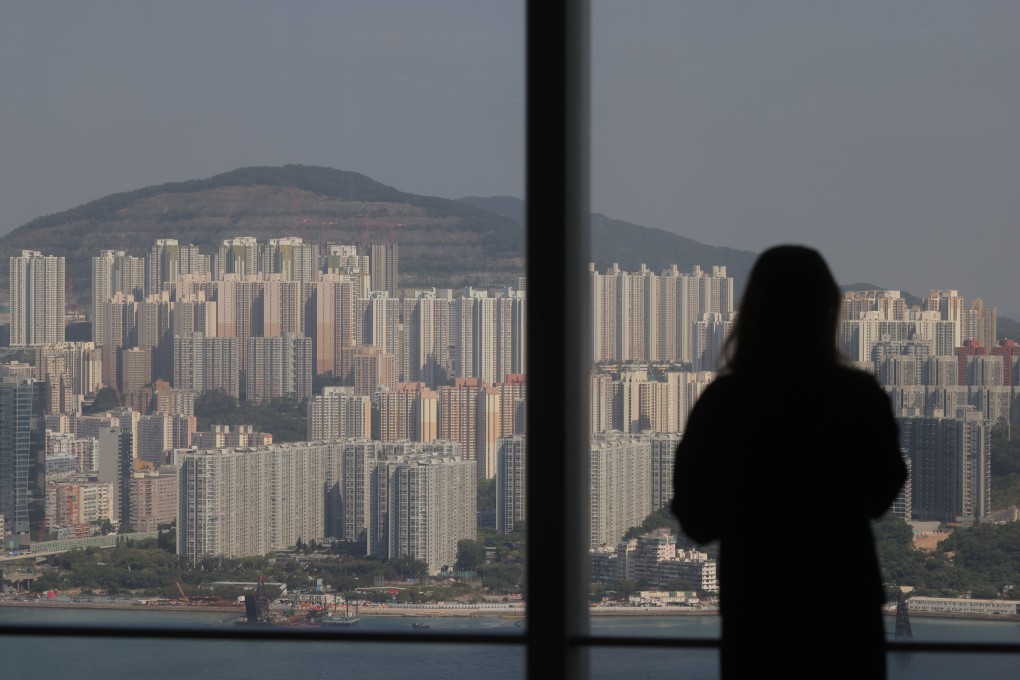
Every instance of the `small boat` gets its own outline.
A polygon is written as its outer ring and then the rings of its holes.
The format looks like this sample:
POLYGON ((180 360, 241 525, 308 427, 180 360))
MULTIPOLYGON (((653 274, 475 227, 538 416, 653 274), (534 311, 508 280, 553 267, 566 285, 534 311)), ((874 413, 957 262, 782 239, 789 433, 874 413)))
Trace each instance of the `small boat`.
POLYGON ((417 629, 430 629, 430 624, 423 622, 412 622, 412 628, 417 629))
POLYGON ((323 618, 322 625, 327 626, 351 626, 356 625, 360 622, 360 618, 356 616, 339 615, 337 616, 327 616, 323 618))
POLYGON ((358 602, 355 603, 354 612, 351 612, 350 604, 347 600, 344 613, 340 614, 336 609, 331 609, 322 617, 321 622, 323 626, 350 626, 357 625, 360 621, 358 602))

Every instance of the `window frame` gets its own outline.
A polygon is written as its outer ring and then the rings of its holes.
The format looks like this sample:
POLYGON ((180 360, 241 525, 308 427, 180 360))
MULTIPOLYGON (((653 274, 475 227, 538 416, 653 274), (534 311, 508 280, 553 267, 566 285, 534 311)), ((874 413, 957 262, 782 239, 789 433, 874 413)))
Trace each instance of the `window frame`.
MULTIPOLYGON (((719 648, 718 639, 591 636, 588 615, 588 452, 586 382, 590 365, 587 315, 587 262, 589 258, 589 162, 590 0, 526 0, 526 268, 529 287, 527 352, 529 362, 527 507, 528 525, 528 601, 525 631, 519 635, 361 632, 340 629, 314 630, 102 626, 0 625, 0 635, 42 637, 284 640, 289 641, 353 641, 391 643, 444 643, 524 646, 526 678, 559 677, 568 680, 586 680, 590 647, 638 648, 719 648)), ((889 653, 1020 653, 1020 643, 965 643, 889 641, 889 653)))

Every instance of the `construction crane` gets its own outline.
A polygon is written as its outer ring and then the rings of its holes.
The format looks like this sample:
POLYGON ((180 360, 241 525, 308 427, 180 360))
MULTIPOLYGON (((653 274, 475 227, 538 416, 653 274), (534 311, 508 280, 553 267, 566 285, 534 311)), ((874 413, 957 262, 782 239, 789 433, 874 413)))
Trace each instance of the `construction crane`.
POLYGON ((246 612, 245 623, 250 625, 270 623, 269 610, 269 599, 265 588, 264 577, 260 575, 258 582, 254 590, 253 594, 245 596, 245 604, 246 612))
POLYGON ((895 639, 899 639, 912 640, 912 632, 907 604, 902 592, 899 592, 896 613, 895 639))

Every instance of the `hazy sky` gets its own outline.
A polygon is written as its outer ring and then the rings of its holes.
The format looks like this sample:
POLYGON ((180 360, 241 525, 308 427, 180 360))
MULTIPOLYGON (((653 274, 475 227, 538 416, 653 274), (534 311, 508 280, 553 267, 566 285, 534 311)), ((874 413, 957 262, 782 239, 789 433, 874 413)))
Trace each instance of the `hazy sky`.
MULTIPOLYGON (((933 288, 954 288, 1020 317, 1020 228, 1020 2, 863 1, 745 2, 593 2, 592 209, 632 222, 671 230, 706 243, 758 250, 776 242, 803 242, 822 248, 842 284, 864 280, 917 293, 933 288)), ((445 196, 523 194, 524 6, 509 0, 322 2, 0 2, 0 234, 29 220, 111 193, 163 182, 205 177, 245 165, 316 164, 360 172, 408 192, 445 196)))

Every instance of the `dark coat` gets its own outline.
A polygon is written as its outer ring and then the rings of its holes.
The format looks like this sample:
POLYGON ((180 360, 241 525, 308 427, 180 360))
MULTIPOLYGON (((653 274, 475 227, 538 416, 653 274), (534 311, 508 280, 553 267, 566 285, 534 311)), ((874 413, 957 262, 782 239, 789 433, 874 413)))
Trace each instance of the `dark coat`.
POLYGON ((675 459, 673 508, 685 533, 699 544, 720 539, 719 575, 722 619, 722 677, 824 677, 837 668, 842 677, 885 677, 881 603, 885 600, 869 521, 886 512, 907 478, 906 468, 900 452, 896 425, 887 395, 870 375, 847 368, 822 366, 810 371, 792 362, 790 370, 721 376, 708 386, 691 413, 675 459), (819 653, 826 668, 815 666, 819 653))

